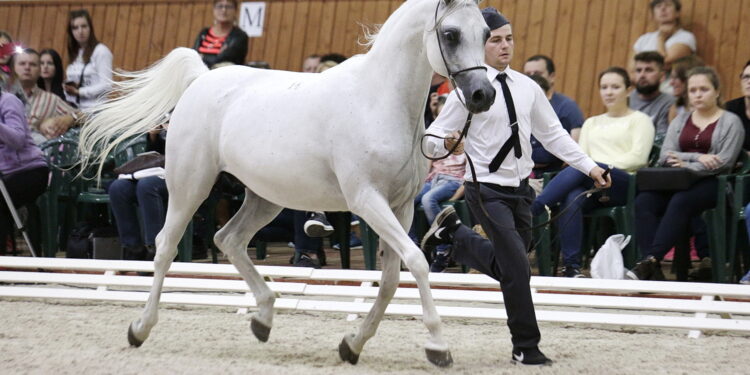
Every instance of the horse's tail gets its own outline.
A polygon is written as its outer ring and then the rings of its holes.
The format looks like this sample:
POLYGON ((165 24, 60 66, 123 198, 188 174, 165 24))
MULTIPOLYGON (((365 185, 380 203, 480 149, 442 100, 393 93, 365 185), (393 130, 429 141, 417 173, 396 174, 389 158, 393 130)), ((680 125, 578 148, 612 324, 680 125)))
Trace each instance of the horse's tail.
POLYGON ((97 176, 101 173, 102 163, 106 157, 118 144, 131 137, 155 129, 166 121, 165 115, 173 109, 188 86, 200 75, 208 71, 197 52, 188 48, 176 48, 163 58, 144 70, 135 72, 116 72, 122 80, 118 82, 113 82, 113 96, 95 107, 84 111, 84 126, 80 129, 79 148, 83 172, 88 165, 99 164, 97 176))

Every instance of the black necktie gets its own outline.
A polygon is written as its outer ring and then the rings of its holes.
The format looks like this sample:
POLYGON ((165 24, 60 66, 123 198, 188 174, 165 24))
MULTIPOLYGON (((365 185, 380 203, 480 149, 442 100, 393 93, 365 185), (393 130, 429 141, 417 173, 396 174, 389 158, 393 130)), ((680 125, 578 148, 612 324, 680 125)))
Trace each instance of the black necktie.
POLYGON ((512 96, 506 81, 507 77, 507 73, 500 73, 497 78, 501 83, 503 94, 506 104, 510 124, 511 132, 510 136, 500 149, 489 165, 489 170, 491 174, 498 170, 500 166, 513 147, 514 151, 515 158, 520 158, 522 155, 520 140, 518 133, 518 127, 516 114, 512 96))

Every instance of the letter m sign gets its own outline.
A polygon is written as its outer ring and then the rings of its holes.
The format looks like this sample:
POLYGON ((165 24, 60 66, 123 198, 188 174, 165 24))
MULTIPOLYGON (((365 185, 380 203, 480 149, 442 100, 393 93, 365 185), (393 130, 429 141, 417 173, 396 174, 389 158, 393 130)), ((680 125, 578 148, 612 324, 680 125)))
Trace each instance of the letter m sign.
POLYGON ((262 36, 263 32, 264 19, 266 6, 266 2, 243 2, 241 6, 240 22, 239 25, 242 30, 250 37, 258 37, 262 36))

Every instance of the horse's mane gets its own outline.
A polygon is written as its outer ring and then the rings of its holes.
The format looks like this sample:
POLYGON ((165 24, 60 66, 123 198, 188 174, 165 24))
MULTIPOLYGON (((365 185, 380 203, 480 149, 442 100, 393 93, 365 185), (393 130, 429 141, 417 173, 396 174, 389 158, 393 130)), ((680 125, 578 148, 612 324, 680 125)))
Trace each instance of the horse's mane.
MULTIPOLYGON (((359 40, 358 43, 362 46, 368 48, 372 47, 384 24, 370 25, 360 24, 364 32, 363 40, 359 40)), ((430 31, 434 31, 434 28, 438 25, 442 23, 443 19, 465 5, 474 1, 475 0, 453 0, 438 19, 435 25, 430 31)), ((410 0, 406 3, 418 1, 420 0, 410 0)), ((446 0, 441 0, 439 1, 443 2, 446 0)))

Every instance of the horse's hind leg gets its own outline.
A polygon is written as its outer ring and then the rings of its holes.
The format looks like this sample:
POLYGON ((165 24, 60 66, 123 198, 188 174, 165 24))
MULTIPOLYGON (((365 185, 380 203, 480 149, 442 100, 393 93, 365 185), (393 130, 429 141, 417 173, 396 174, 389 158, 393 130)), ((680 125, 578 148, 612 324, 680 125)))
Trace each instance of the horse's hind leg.
POLYGON ((273 315, 274 295, 252 263, 247 253, 247 245, 254 234, 278 215, 282 208, 261 198, 252 192, 246 189, 246 197, 240 209, 220 231, 216 233, 214 240, 218 248, 226 254, 251 289, 259 309, 258 313, 251 319, 251 330, 260 341, 264 342, 268 340, 272 323, 273 315))
MULTIPOLYGON (((361 215, 364 219, 405 263, 415 278, 420 292, 423 311, 423 321, 429 331, 431 336, 425 346, 428 360, 436 365, 443 367, 450 366, 453 361, 448 346, 442 336, 441 325, 441 320, 437 312, 430 288, 428 277, 429 267, 422 253, 407 235, 403 226, 410 221, 405 215, 411 211, 405 207, 400 210, 400 220, 397 219, 385 199, 379 194, 375 192, 364 192, 359 194, 358 198, 352 210, 361 215)), ((370 324, 374 326, 368 328, 367 323, 363 325, 359 341, 352 340, 349 336, 349 342, 353 345, 352 350, 361 349, 368 334, 372 335, 383 314, 380 310, 385 308, 391 298, 385 299, 394 292, 389 289, 396 287, 389 282, 385 282, 386 290, 381 289, 382 301, 377 301, 371 312, 372 316, 370 324)), ((395 261, 388 259, 386 265, 395 268, 395 261)), ((383 271, 388 273, 385 277, 396 271, 390 268, 383 271)), ((342 344, 347 344, 347 337, 342 344)))
POLYGON ((164 277, 177 253, 177 246, 188 224, 198 207, 208 195, 219 171, 204 163, 194 163, 198 166, 194 170, 179 167, 178 160, 174 160, 172 165, 168 159, 169 170, 166 177, 169 196, 167 213, 164 226, 156 238, 156 254, 154 260, 154 277, 148 300, 140 318, 131 323, 128 333, 128 340, 131 346, 139 347, 148 337, 151 330, 158 321, 158 306, 163 285, 164 277))

